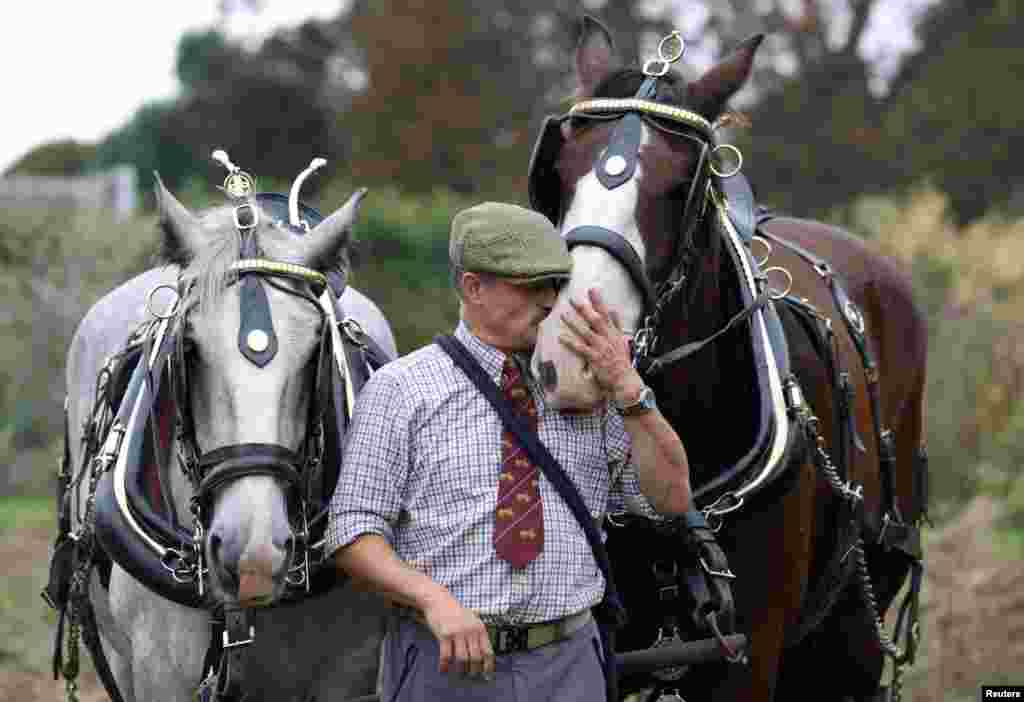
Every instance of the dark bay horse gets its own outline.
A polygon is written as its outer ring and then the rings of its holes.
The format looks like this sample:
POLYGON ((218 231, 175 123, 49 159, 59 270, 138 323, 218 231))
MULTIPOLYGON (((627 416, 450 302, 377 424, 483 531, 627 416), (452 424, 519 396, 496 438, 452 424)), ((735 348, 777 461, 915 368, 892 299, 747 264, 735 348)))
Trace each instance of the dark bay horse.
MULTIPOLYGON (((820 681, 812 691, 816 699, 868 699, 877 695, 887 656, 902 665, 912 660, 921 559, 917 528, 925 513, 926 455, 923 450, 926 329, 905 272, 848 233, 824 223, 758 212, 740 171, 740 153, 716 142, 727 102, 747 80, 761 37, 754 37, 691 83, 669 69, 683 52, 682 40, 668 38, 642 70, 620 65, 608 30, 586 17, 575 57, 578 91, 570 114, 547 121, 535 148, 530 173, 531 204, 554 220, 569 242, 574 260, 573 279, 559 297, 556 313, 585 288, 598 285, 634 343, 662 411, 683 438, 690 461, 695 506, 711 523, 735 579, 727 580, 735 603, 734 630, 749 636, 748 664, 707 664, 623 683, 642 700, 659 698, 771 700, 806 693, 809 675, 820 681), (880 622, 910 572, 912 576, 903 642, 894 641, 880 622)), ((672 543, 633 523, 609 528, 609 548, 617 581, 632 621, 620 634, 619 650, 646 648, 678 627, 683 638, 705 636, 682 616, 666 619, 666 597, 687 584, 675 576, 672 543)), ((583 406, 598 393, 585 367, 557 342, 559 314, 551 314, 541 332, 533 363, 555 405, 583 406)))

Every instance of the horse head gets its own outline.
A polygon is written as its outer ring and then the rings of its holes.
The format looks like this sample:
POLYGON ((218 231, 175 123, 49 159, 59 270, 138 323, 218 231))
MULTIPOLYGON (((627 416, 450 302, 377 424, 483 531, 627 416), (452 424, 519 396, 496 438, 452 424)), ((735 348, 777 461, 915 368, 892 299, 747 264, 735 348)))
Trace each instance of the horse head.
POLYGON ((624 67, 617 58, 609 31, 597 20, 586 17, 575 55, 576 103, 566 116, 548 118, 534 151, 529 175, 531 204, 554 221, 569 244, 574 263, 572 279, 560 295, 553 314, 543 324, 533 358, 533 369, 544 382, 550 403, 560 407, 587 407, 602 397, 587 367, 558 342, 561 314, 572 314, 568 299, 584 297, 586 288, 597 287, 627 334, 635 334, 676 290, 666 290, 692 271, 694 251, 713 242, 694 242, 695 224, 704 210, 709 180, 717 175, 714 132, 728 100, 747 80, 761 36, 755 36, 691 83, 669 68, 685 48, 679 35, 669 35, 659 47, 659 58, 639 69, 624 67))
POLYGON ((163 185, 157 177, 157 197, 167 258, 181 266, 177 311, 178 361, 169 381, 178 397, 179 449, 186 458, 184 477, 176 470, 172 489, 178 514, 192 514, 205 538, 201 546, 206 564, 206 581, 219 601, 246 606, 267 604, 280 597, 294 560, 300 561, 295 538, 307 536, 304 476, 319 437, 313 431, 318 378, 328 363, 331 320, 322 303, 327 271, 342 259, 364 190, 354 194, 342 208, 307 232, 274 218, 255 197, 241 196, 231 204, 194 216, 163 185))

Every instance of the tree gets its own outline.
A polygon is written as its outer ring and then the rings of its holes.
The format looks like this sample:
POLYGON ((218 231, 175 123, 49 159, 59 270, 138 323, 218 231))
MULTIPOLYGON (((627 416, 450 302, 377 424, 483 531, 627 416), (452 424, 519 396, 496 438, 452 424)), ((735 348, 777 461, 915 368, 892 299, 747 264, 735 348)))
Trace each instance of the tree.
POLYGON ((60 140, 43 144, 32 149, 6 170, 4 175, 74 176, 85 174, 95 155, 96 147, 92 144, 86 144, 70 140, 60 140))
MULTIPOLYGON (((567 0, 479 1, 457 0, 447 3, 360 0, 338 23, 338 33, 350 37, 354 47, 352 57, 367 78, 366 89, 353 91, 349 110, 339 118, 350 132, 353 176, 361 182, 386 182, 421 191, 442 185, 465 193, 519 193, 525 198, 525 178, 530 150, 543 114, 564 109, 564 98, 570 93, 571 55, 575 40, 571 30, 585 11, 581 3, 567 0)), ((664 29, 664 25, 635 13, 635 3, 610 3, 606 8, 622 31, 627 55, 645 28, 664 29)))

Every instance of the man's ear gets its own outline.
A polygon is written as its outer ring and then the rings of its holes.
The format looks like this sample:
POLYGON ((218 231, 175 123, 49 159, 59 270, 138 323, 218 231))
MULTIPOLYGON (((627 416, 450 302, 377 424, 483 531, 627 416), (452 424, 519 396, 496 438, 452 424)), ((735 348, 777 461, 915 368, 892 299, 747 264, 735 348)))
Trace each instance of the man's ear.
POLYGON ((480 304, 481 291, 484 283, 478 274, 466 271, 462 273, 461 287, 463 300, 475 304, 480 304))

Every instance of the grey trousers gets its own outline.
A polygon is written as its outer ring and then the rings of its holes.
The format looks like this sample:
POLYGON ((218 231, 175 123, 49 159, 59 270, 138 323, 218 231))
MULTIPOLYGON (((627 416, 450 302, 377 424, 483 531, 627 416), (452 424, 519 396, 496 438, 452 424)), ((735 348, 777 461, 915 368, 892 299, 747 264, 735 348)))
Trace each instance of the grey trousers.
POLYGON ((397 616, 392 618, 383 646, 381 671, 381 702, 457 701, 462 702, 536 702, 563 700, 569 701, 606 702, 606 690, 603 669, 603 652, 596 623, 592 619, 567 639, 529 651, 497 656, 496 671, 491 682, 454 673, 438 673, 439 644, 428 628, 412 619, 397 616))

